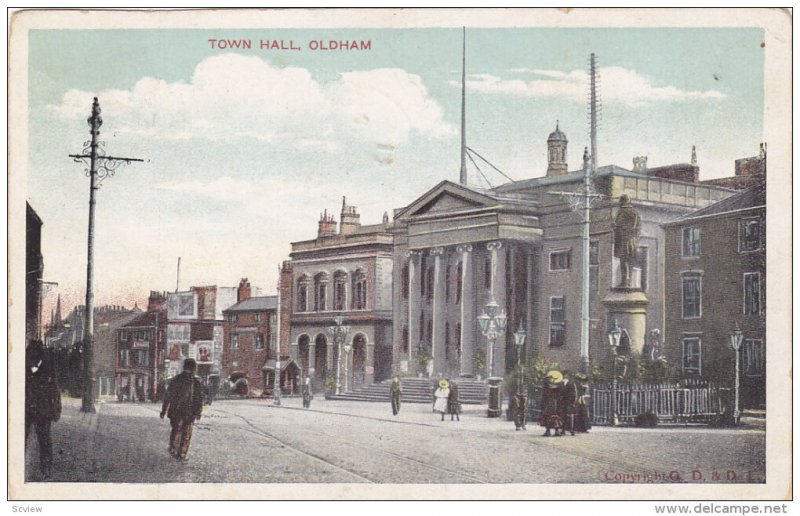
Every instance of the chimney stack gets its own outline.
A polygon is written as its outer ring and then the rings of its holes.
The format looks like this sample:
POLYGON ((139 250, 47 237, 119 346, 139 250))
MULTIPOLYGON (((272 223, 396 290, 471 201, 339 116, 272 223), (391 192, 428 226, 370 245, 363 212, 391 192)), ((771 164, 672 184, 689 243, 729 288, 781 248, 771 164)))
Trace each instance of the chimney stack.
POLYGON ((250 298, 251 296, 251 287, 250 283, 247 278, 242 278, 240 281, 237 292, 237 302, 240 302, 250 298))
POLYGON ((340 235, 347 235, 355 233, 360 226, 360 214, 358 214, 355 206, 348 206, 346 203, 346 197, 343 196, 341 215, 340 220, 340 235))
POLYGON ((328 214, 326 209, 323 213, 320 214, 320 219, 318 225, 318 238, 327 237, 336 235, 336 228, 337 224, 333 216, 328 214))

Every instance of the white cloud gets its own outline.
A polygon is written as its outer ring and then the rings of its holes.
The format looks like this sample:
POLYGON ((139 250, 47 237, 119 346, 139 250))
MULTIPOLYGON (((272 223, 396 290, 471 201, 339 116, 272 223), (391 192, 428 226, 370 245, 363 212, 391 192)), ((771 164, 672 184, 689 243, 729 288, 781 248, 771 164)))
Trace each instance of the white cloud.
MULTIPOLYGON (((307 69, 295 67, 277 68, 257 57, 225 54, 207 58, 198 64, 189 82, 169 83, 157 78, 143 77, 129 90, 110 90, 97 93, 103 109, 114 114, 115 132, 143 137, 182 140, 194 138, 220 141, 233 141, 245 138, 306 149, 311 146, 330 151, 340 150, 343 145, 362 142, 397 146, 407 142, 412 132, 434 138, 455 133, 454 128, 444 121, 442 107, 429 96, 420 76, 398 69, 379 69, 343 73, 335 80, 325 83, 315 80, 307 69)), ((53 111, 67 119, 85 118, 91 93, 69 89, 57 105, 48 106, 53 111)))
MULTIPOLYGON (((528 69, 516 68, 510 71, 517 73, 527 72, 534 76, 531 80, 517 79, 505 79, 487 74, 472 74, 466 84, 469 89, 485 93, 510 95, 530 97, 563 98, 579 102, 586 102, 589 80, 587 72, 578 69, 568 72, 556 70, 528 69)), ((697 91, 685 90, 669 85, 663 86, 654 84, 652 79, 635 71, 621 67, 606 67, 599 70, 601 96, 604 102, 637 106, 659 102, 669 102, 693 100, 719 100, 725 98, 724 94, 716 90, 697 91)))

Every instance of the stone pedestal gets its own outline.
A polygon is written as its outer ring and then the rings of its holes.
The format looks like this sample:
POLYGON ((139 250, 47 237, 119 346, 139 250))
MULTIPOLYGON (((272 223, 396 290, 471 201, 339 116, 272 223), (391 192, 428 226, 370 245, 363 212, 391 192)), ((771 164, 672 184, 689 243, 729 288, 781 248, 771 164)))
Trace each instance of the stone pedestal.
POLYGON ((612 289, 603 301, 607 311, 608 328, 612 326, 615 318, 620 329, 628 335, 631 353, 641 354, 644 346, 646 335, 646 312, 649 302, 642 290, 629 288, 617 287, 612 289))

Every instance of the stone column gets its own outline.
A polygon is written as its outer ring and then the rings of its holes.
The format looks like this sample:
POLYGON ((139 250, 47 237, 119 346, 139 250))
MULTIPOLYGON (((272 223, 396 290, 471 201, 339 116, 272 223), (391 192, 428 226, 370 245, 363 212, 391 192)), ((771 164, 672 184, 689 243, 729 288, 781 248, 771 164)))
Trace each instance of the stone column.
POLYGON ((419 335, 420 328, 419 325, 421 306, 421 297, 419 277, 420 272, 418 270, 421 251, 407 251, 409 274, 408 318, 409 350, 408 349, 409 372, 415 372, 417 368, 414 358, 415 351, 420 340, 419 335))
MULTIPOLYGON (((493 298, 499 306, 499 312, 505 311, 507 307, 506 286, 506 255, 505 248, 502 242, 496 241, 487 244, 487 248, 491 253, 491 273, 492 295, 493 298)), ((493 351, 493 366, 490 376, 503 376, 505 371, 505 332, 497 337, 493 351)))
POLYGON ((461 254, 462 273, 461 278, 461 332, 460 337, 461 353, 460 376, 470 376, 474 375, 473 361, 476 319, 474 307, 475 297, 473 282, 474 276, 472 254, 473 247, 469 244, 457 246, 456 251, 461 254))
POLYGON ((334 344, 330 338, 326 339, 326 367, 328 371, 333 370, 333 364, 334 344))
POLYGON ((308 367, 308 371, 306 371, 307 376, 313 378, 315 374, 316 345, 316 341, 310 341, 309 344, 308 360, 309 362, 308 367))
POLYGON ((440 373, 444 373, 446 368, 445 357, 445 288, 444 267, 442 263, 442 258, 444 254, 444 248, 438 247, 431 250, 431 255, 434 256, 434 273, 432 323, 432 346, 433 368, 434 374, 440 373))

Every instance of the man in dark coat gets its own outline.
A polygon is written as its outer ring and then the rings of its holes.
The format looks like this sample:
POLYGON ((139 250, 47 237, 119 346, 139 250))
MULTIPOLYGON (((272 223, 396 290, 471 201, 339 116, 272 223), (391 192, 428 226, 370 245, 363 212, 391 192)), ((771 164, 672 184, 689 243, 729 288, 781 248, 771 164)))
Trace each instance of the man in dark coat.
POLYGON ((390 387, 390 393, 391 403, 393 415, 397 415, 400 409, 402 393, 400 378, 395 376, 390 387))
POLYGON ((589 387, 588 382, 588 377, 580 373, 575 375, 577 395, 575 406, 574 419, 575 417, 574 428, 575 432, 580 432, 584 433, 588 432, 591 427, 588 410, 588 405, 590 397, 588 391, 589 387))
POLYGON ((459 397, 458 385, 454 382, 450 382, 450 387, 448 396, 448 400, 447 404, 448 412, 451 416, 451 420, 452 422, 455 415, 456 420, 460 421, 459 415, 461 411, 461 405, 459 397))
POLYGON ((560 435, 564 435, 565 430, 569 431, 571 435, 575 435, 575 415, 574 411, 577 398, 577 392, 575 384, 569 378, 565 377, 562 381, 559 389, 561 398, 559 405, 559 415, 563 422, 563 428, 560 435))
POLYGON ((170 455, 179 460, 185 460, 191 439, 193 422, 201 418, 203 403, 203 388, 199 380, 194 376, 197 366, 194 359, 185 359, 183 368, 183 372, 170 380, 162 407, 160 416, 163 420, 165 414, 169 417, 172 429, 170 434, 169 451, 170 455))
POLYGON ((59 420, 61 413, 61 400, 52 360, 41 341, 35 340, 30 343, 26 350, 25 401, 25 443, 27 444, 32 428, 36 432, 39 448, 40 469, 45 478, 49 478, 52 472, 52 456, 51 423, 59 420))

